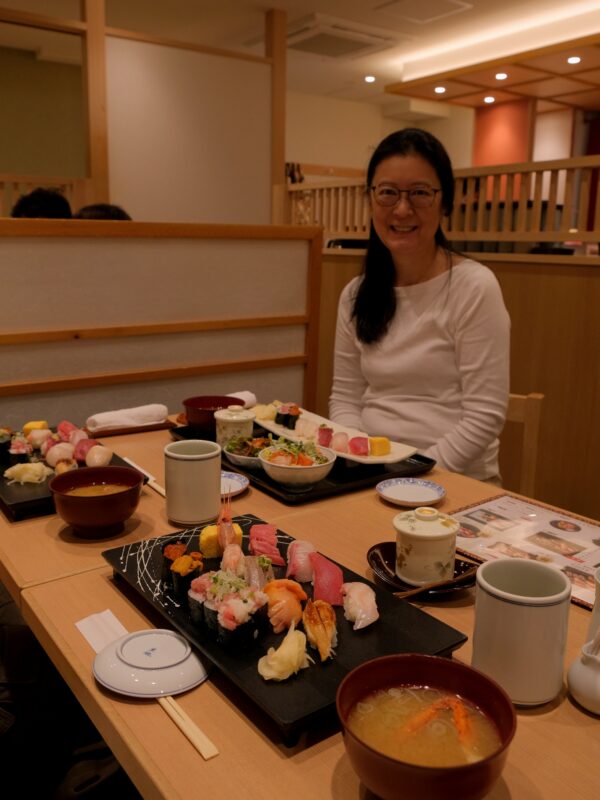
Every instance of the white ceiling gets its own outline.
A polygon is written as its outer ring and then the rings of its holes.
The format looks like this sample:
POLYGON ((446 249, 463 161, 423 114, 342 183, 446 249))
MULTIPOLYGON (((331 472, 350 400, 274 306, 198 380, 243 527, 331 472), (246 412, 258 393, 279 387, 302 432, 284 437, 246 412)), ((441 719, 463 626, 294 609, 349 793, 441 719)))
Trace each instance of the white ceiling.
MULTIPOLYGON (((412 79, 567 40, 600 32, 600 3, 595 0, 262 0, 106 0, 108 25, 224 48, 263 53, 264 12, 274 6, 286 12, 289 29, 300 20, 312 17, 315 23, 330 23, 353 28, 357 33, 383 40, 384 48, 366 55, 330 57, 288 48, 287 78, 289 90, 358 101, 378 103, 396 102, 397 97, 384 94, 384 85, 412 79), (375 84, 366 84, 363 77, 369 73, 377 78, 375 84)), ((77 12, 77 0, 0 0, 0 5, 46 14, 73 17, 77 12)), ((25 30, 4 25, 0 41, 6 45, 10 27, 20 37, 11 46, 24 46, 25 30)), ((45 48, 57 59, 61 36, 47 34, 54 46, 45 48)))

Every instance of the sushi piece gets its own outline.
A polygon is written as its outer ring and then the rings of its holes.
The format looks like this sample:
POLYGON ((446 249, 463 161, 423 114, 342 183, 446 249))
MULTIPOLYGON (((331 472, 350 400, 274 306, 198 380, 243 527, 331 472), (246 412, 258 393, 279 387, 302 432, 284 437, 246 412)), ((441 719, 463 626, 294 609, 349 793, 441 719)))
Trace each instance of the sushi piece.
POLYGON ((65 472, 78 469, 78 463, 73 459, 71 460, 64 460, 58 461, 55 467, 55 474, 59 475, 65 472))
POLYGON ((34 428, 26 435, 26 439, 33 449, 40 449, 44 441, 52 436, 52 431, 47 428, 34 428))
POLYGON ((96 445, 98 446, 89 448, 85 457, 86 466, 91 467, 100 467, 109 465, 113 457, 113 451, 108 448, 101 445, 96 445))
POLYGON ((288 547, 287 554, 288 564, 286 572, 286 578, 293 578, 302 583, 312 581, 314 572, 313 567, 308 557, 310 552, 316 552, 315 546, 310 542, 298 539, 292 542, 288 547))
POLYGON ((264 593, 268 596, 268 615, 275 633, 279 633, 288 628, 294 623, 298 623, 302 617, 302 607, 300 601, 306 600, 307 596, 300 584, 295 581, 287 579, 276 579, 266 584, 263 588, 264 593))
POLYGON ((338 452, 347 453, 349 449, 348 441, 348 433, 341 431, 333 434, 330 445, 332 449, 338 452))
POLYGON ((371 587, 364 583, 360 582, 350 582, 342 584, 342 588, 344 615, 347 620, 354 622, 353 629, 356 630, 364 628, 376 621, 379 617, 379 613, 377 607, 375 593, 371 587))
POLYGON ((162 550, 163 560, 161 575, 162 580, 169 585, 172 585, 172 577, 171 566, 175 560, 186 553, 187 549, 187 545, 182 542, 173 542, 171 541, 163 546, 162 550))
POLYGON ((317 430, 317 438, 318 444, 325 447, 329 447, 333 436, 333 428, 322 423, 317 430))
MULTIPOLYGON (((204 527, 201 531, 199 537, 199 548, 205 558, 220 558, 223 554, 224 548, 221 549, 218 538, 219 530, 217 524, 213 524, 204 527)), ((233 523, 233 530, 235 537, 235 542, 241 546, 242 540, 242 530, 238 523, 233 523)))
POLYGON ((188 591, 188 602, 192 619, 197 624, 201 624, 204 620, 204 611, 203 606, 212 581, 212 577, 216 574, 216 571, 208 571, 192 579, 190 587, 188 591))
POLYGON ((317 551, 308 555, 314 571, 313 584, 313 600, 324 600, 332 605, 343 605, 342 592, 343 576, 342 569, 317 551))
POLYGON ((264 611, 267 607, 267 595, 252 587, 246 586, 234 594, 228 596, 218 605, 217 618, 218 625, 217 634, 217 640, 220 644, 237 650, 247 647, 252 644, 260 634, 268 625, 268 618, 264 611))
POLYGON ((296 625, 292 624, 277 650, 271 646, 265 656, 261 657, 258 662, 258 673, 266 680, 282 681, 297 673, 301 669, 307 668, 312 660, 306 652, 306 637, 304 633, 295 629, 296 625))
POLYGON ((57 432, 61 440, 65 442, 69 442, 69 438, 72 431, 78 430, 77 426, 70 422, 66 420, 62 420, 57 426, 57 432))
POLYGON ((40 420, 36 421, 30 421, 24 424, 22 430, 23 436, 27 438, 32 431, 37 430, 47 429, 49 428, 48 424, 46 420, 40 420))
POLYGON ((275 578, 272 566, 271 559, 264 555, 256 556, 245 556, 244 562, 245 568, 245 578, 247 583, 254 588, 262 589, 264 585, 275 578))
POLYGON ((283 404, 277 408, 275 416, 275 423, 287 427, 289 416, 289 405, 283 404))
POLYGON ((364 436, 358 436, 350 439, 348 443, 349 447, 349 452, 357 456, 369 456, 369 441, 368 437, 364 436))
POLYGON ((240 577, 245 577, 246 575, 245 557, 239 544, 235 543, 231 543, 225 547, 220 565, 220 569, 224 571, 228 571, 240 577))
POLYGON ((182 555, 175 559, 171 565, 170 570, 172 574, 172 581, 175 595, 180 598, 184 598, 188 592, 193 578, 197 577, 202 569, 203 563, 201 553, 195 552, 182 555))
POLYGON ((330 604, 322 600, 313 601, 309 600, 306 605, 302 618, 304 628, 310 645, 318 650, 322 662, 331 657, 333 649, 337 644, 337 628, 335 611, 330 604))
POLYGON ((285 426, 286 427, 292 430, 296 428, 298 420, 300 419, 301 412, 300 408, 296 405, 290 405, 285 426))
POLYGON ((285 561, 279 551, 277 541, 277 530, 276 526, 269 524, 256 524, 251 526, 249 533, 249 548, 250 554, 257 556, 264 555, 271 559, 272 564, 278 566, 285 566, 285 561))
POLYGON ((45 460, 49 467, 54 468, 60 459, 69 461, 73 459, 74 451, 74 446, 66 442, 60 442, 46 452, 45 460))
POLYGON ((390 440, 386 437, 381 436, 379 437, 369 437, 369 454, 376 457, 390 454, 391 450, 391 445, 390 440))

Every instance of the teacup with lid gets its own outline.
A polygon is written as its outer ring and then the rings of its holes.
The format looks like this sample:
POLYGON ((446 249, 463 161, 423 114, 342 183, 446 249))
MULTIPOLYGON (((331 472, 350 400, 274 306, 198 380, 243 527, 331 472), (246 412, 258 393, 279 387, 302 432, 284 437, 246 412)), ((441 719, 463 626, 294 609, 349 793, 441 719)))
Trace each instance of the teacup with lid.
POLYGON ((457 520, 431 507, 421 507, 395 515, 393 524, 397 532, 395 569, 398 577, 407 584, 417 586, 453 578, 454 570, 456 539, 459 524, 457 520))
POLYGON ((218 444, 223 448, 228 440, 234 437, 252 437, 253 425, 255 418, 255 412, 246 409, 240 405, 229 405, 226 409, 222 409, 215 411, 214 415, 216 422, 216 439, 218 444))

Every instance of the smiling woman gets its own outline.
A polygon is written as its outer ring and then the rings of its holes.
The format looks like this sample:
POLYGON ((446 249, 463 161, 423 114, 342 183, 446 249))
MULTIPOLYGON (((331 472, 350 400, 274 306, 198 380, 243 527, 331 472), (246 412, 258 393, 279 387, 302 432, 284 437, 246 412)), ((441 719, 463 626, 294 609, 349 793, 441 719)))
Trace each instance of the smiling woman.
POLYGON ((373 153, 367 174, 372 221, 363 274, 345 287, 340 299, 337 325, 330 416, 337 423, 413 445, 446 468, 485 480, 498 478, 498 435, 504 423, 508 398, 509 321, 497 280, 487 267, 452 252, 441 227, 442 217, 453 212, 454 180, 450 160, 442 144, 430 134, 418 129, 405 129, 387 136, 373 153))

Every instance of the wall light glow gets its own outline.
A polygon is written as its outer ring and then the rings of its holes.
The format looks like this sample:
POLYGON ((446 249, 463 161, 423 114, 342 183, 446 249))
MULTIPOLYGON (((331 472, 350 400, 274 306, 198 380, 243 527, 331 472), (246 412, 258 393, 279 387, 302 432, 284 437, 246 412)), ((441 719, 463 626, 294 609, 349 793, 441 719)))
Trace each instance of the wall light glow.
POLYGON ((484 102, 488 104, 494 103, 495 101, 495 97, 491 96, 488 96, 484 97, 484 102))
POLYGON ((367 83, 374 83, 376 80, 375 76, 369 75, 367 76, 365 76, 364 81, 367 83))
POLYGON ((578 64, 581 62, 581 58, 577 56, 572 56, 566 59, 569 64, 578 64))
POLYGON ((434 90, 435 93, 438 94, 442 94, 446 92, 446 88, 442 86, 436 86, 434 90))
POLYGON ((495 77, 497 80, 504 80, 508 78, 508 74, 503 72, 500 72, 496 74, 495 77))

